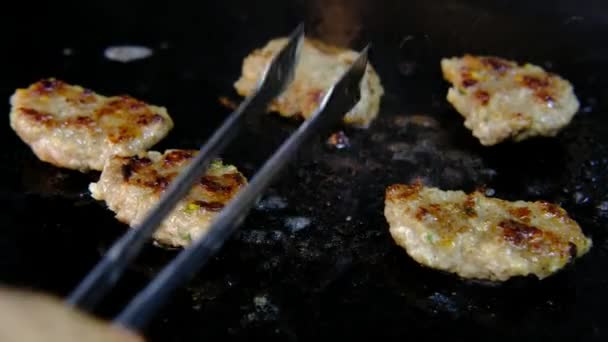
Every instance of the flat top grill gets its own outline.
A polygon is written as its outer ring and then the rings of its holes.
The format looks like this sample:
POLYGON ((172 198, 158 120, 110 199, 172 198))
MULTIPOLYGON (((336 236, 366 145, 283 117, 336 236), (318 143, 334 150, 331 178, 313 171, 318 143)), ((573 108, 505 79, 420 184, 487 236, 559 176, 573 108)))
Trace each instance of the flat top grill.
MULTIPOLYGON (((442 4, 405 4, 391 0, 376 5, 353 1, 361 26, 348 44, 355 50, 366 40, 375 44, 369 59, 379 73, 386 91, 379 117, 368 130, 343 129, 351 147, 336 150, 321 140, 302 152, 270 189, 236 234, 196 279, 179 291, 146 332, 152 341, 176 341, 208 338, 242 340, 255 336, 273 340, 303 341, 323 337, 400 337, 421 334, 426 337, 515 337, 598 340, 608 336, 607 255, 608 192, 607 75, 604 67, 608 53, 601 39, 608 33, 608 23, 600 14, 606 5, 587 0, 576 10, 563 6, 526 5, 525 1, 487 4, 452 0, 442 4), (590 252, 573 266, 547 280, 515 279, 498 286, 459 280, 454 276, 420 267, 392 242, 382 213, 385 186, 405 182, 417 177, 441 188, 471 190, 483 184, 500 199, 544 199, 562 204, 595 242, 590 252), (573 82, 582 110, 558 137, 486 148, 480 146, 462 124, 462 118, 444 101, 448 85, 440 78, 439 57, 481 51, 541 64, 573 82)), ((68 35, 68 8, 35 8, 21 39, 7 37, 7 62, 1 65, 0 95, 7 98, 16 88, 44 76, 54 76, 108 94, 124 91, 146 100, 167 106, 177 126, 155 149, 196 147, 203 143, 230 110, 218 103, 219 96, 236 98, 231 85, 239 76, 241 59, 251 50, 294 27, 303 12, 310 30, 335 41, 350 39, 328 33, 316 3, 271 1, 260 6, 234 0, 210 4, 197 11, 172 5, 158 7, 136 2, 114 12, 112 2, 88 5, 102 23, 112 19, 117 24, 94 28, 75 15, 71 24, 82 24, 80 34, 68 35), (126 64, 108 61, 102 54, 105 47, 122 43, 146 45, 155 51, 150 58, 126 64), (64 48, 74 49, 70 56, 63 53, 64 48), (44 29, 46 39, 37 39, 44 29)), ((4 149, 0 157, 1 281, 66 295, 126 227, 113 219, 113 214, 88 196, 87 185, 99 177, 55 168, 38 161, 6 125, 0 126, 4 149)), ((224 157, 249 176, 297 125, 273 114, 254 121, 224 157)), ((176 254, 150 245, 129 270, 114 295, 104 302, 100 313, 111 315, 176 254)), ((8 26, 20 27, 13 17, 2 22, 8 26)))

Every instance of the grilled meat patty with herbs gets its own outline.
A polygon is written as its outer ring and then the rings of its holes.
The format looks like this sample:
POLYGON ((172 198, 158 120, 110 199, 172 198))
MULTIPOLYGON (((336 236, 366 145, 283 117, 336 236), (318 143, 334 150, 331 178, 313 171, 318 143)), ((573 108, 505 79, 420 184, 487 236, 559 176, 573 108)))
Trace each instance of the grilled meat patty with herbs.
MULTIPOLYGON (((157 202, 170 183, 192 160, 199 151, 172 149, 162 154, 154 150, 129 157, 114 156, 106 163, 98 182, 90 184, 89 188, 93 197, 98 200, 104 200, 109 209, 115 212, 118 220, 132 226, 138 225, 157 202)), ((237 193, 248 181, 234 166, 224 164, 218 159, 211 164, 210 168, 185 198, 180 201, 172 213, 168 215, 154 235, 154 239, 162 245, 174 247, 185 246, 206 232, 211 220, 237 193)))
POLYGON ((426 187, 418 182, 411 185, 396 184, 387 188, 385 199, 385 216, 390 226, 390 233, 397 244, 406 250, 408 254, 420 264, 440 270, 455 273, 461 277, 495 281, 504 281, 514 276, 534 275, 542 279, 554 273, 571 261, 587 253, 593 242, 584 235, 578 224, 559 206, 546 202, 509 201, 487 197, 479 191, 468 194, 461 191, 445 191, 431 187, 426 187))
POLYGON ((132 155, 146 150, 164 138, 173 127, 173 122, 165 108, 151 105, 129 96, 106 97, 76 85, 71 85, 53 78, 41 80, 24 89, 18 89, 11 97, 10 126, 24 142, 30 146, 34 154, 41 160, 57 166, 81 171, 102 170, 105 162, 111 155, 132 155))
POLYGON ((444 78, 452 84, 446 98, 465 119, 464 124, 481 143, 486 146, 494 145, 506 140, 519 141, 536 136, 554 136, 564 127, 569 124, 579 108, 579 102, 574 93, 572 85, 566 80, 555 74, 547 72, 541 67, 530 64, 520 65, 515 62, 492 56, 475 56, 466 54, 462 57, 448 58, 441 60, 441 66, 444 78))
MULTIPOLYGON (((296 68, 294 80, 286 90, 270 104, 269 110, 276 111, 284 117, 301 117, 307 120, 312 115, 327 91, 342 75, 358 57, 358 53, 354 51, 329 45, 318 40, 305 38, 302 47, 300 61, 296 68)), ((364 76, 361 82, 361 99, 349 112, 345 113, 344 122, 356 127, 365 128, 377 117, 381 99, 384 93, 379 77, 372 66, 368 65, 364 76)), ((288 38, 278 38, 270 41, 262 48, 255 50, 243 60, 242 73, 240 79, 234 85, 238 93, 243 96, 248 96, 256 90, 260 78, 273 58, 288 42, 288 38)))

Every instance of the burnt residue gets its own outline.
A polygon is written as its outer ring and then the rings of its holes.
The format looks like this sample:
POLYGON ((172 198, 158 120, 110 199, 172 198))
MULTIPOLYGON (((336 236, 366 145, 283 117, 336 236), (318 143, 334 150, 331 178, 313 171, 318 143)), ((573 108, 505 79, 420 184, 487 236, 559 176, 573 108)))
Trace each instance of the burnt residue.
POLYGON ((123 178, 125 181, 129 181, 133 173, 133 169, 130 164, 129 165, 128 163, 121 166, 121 171, 123 178))
POLYGON ((546 90, 541 90, 537 92, 536 91, 535 96, 543 102, 553 105, 554 101, 555 103, 555 98, 546 90))
POLYGON ((68 119, 65 124, 68 125, 83 126, 88 127, 96 125, 96 123, 94 119, 88 116, 78 116, 72 119, 68 119))
POLYGON ((54 125, 55 121, 54 117, 50 114, 39 111, 32 108, 23 107, 18 108, 18 112, 26 118, 37 123, 40 123, 49 126, 54 125))
POLYGON ((217 176, 213 176, 207 175, 202 177, 201 176, 200 185, 205 189, 212 192, 227 192, 231 190, 231 186, 222 184, 217 176))
POLYGON ((463 78, 462 83, 461 82, 462 87, 466 88, 471 87, 477 84, 478 82, 477 80, 470 78, 463 78))
POLYGON ((193 150, 176 150, 172 151, 167 151, 163 157, 163 162, 164 166, 169 167, 177 167, 183 164, 189 162, 193 158, 195 151, 193 150))
POLYGON ((46 94, 58 91, 65 86, 65 83, 60 80, 53 78, 46 78, 48 79, 43 79, 39 81, 32 85, 32 89, 37 92, 42 93, 47 93, 46 94))
POLYGON ((169 175, 165 176, 160 175, 156 175, 151 179, 147 179, 141 182, 141 185, 148 186, 146 187, 152 188, 157 192, 161 192, 165 191, 174 177, 169 175))
POLYGON ((490 94, 486 91, 479 89, 475 91, 474 95, 477 100, 483 105, 487 105, 490 99, 490 94))
POLYGON ((509 213, 519 220, 524 222, 528 222, 530 219, 531 212, 529 208, 525 207, 518 207, 509 210, 509 213))
POLYGON ((472 218, 477 217, 477 213, 475 209, 476 205, 476 203, 475 196, 471 194, 468 194, 464 202, 464 211, 465 215, 472 218))
POLYGON ((512 69, 512 64, 506 60, 505 60, 501 58, 495 57, 489 56, 491 57, 485 57, 481 59, 481 62, 485 65, 502 74, 509 70, 511 67, 512 69))
POLYGON ((141 114, 137 116, 136 123, 139 125, 148 125, 152 123, 161 123, 165 120, 164 117, 158 114, 154 114, 150 115, 146 114, 141 114))
POLYGON ((229 196, 231 195, 246 183, 246 179, 241 174, 234 172, 236 173, 225 173, 219 176, 209 175, 205 175, 200 179, 199 184, 203 189, 214 194, 216 196, 229 196))
POLYGON ((567 214, 564 209, 560 208, 557 204, 548 202, 546 201, 541 201, 540 204, 541 210, 544 211, 545 215, 547 215, 558 218, 562 219, 567 218, 567 214))
POLYGON ((112 123, 105 128, 108 133, 108 139, 113 143, 118 143, 126 141, 142 134, 144 127, 160 123, 165 119, 159 114, 154 112, 153 109, 144 102, 128 95, 113 96, 96 109, 92 115, 96 121, 100 121, 105 117, 110 117, 112 123), (134 120, 136 125, 131 124, 134 120))
POLYGON ((123 181, 129 181, 132 175, 144 167, 149 166, 152 162, 151 158, 145 157, 133 156, 131 157, 127 157, 123 158, 124 161, 121 167, 121 172, 123 176, 123 181))
POLYGON ((506 220, 500 222, 497 226, 503 229, 503 235, 506 241, 507 241, 518 247, 525 247, 529 245, 532 241, 538 241, 542 237, 543 233, 540 229, 514 220, 506 220))
POLYGON ((218 202, 209 202, 201 200, 198 200, 193 202, 195 204, 199 207, 205 210, 211 211, 215 211, 216 212, 221 210, 225 205, 224 203, 218 202))
POLYGON ((421 206, 416 211, 415 218, 419 221, 423 221, 423 220, 429 212, 425 207, 421 206))
POLYGON ((527 87, 533 90, 540 90, 540 89, 548 87, 550 83, 549 82, 547 77, 541 77, 528 75, 524 75, 522 78, 522 83, 527 87))
POLYGON ((539 76, 523 75, 522 78, 521 83, 526 87, 534 91, 534 95, 541 101, 551 105, 556 101, 553 94, 554 90, 552 90, 551 85, 552 85, 551 78, 552 76, 539 76))

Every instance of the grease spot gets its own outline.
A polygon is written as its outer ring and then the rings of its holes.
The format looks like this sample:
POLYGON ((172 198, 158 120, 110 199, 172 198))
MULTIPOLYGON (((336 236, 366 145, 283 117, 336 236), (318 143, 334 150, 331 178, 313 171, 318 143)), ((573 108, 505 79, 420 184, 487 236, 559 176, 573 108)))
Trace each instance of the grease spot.
POLYGON ((440 293, 436 292, 429 297, 429 301, 430 299, 433 303, 435 307, 441 311, 446 311, 452 313, 457 312, 458 308, 456 304, 453 300, 446 296, 440 293))
POLYGON ((287 201, 283 198, 279 196, 274 196, 274 195, 266 198, 258 202, 255 207, 258 210, 267 211, 274 210, 285 209, 288 205, 287 201))
POLYGON ((312 221, 308 218, 304 217, 289 217, 285 219, 285 224, 287 228, 290 232, 294 233, 303 229, 309 226, 311 222, 312 221))
POLYGON ((581 192, 578 191, 573 194, 573 198, 574 202, 578 205, 582 205, 588 203, 589 201, 589 197, 588 197, 584 194, 581 192))
POLYGON ((153 50, 147 47, 143 46, 127 45, 122 46, 111 46, 105 49, 104 55, 107 59, 118 62, 126 63, 147 58, 153 54, 153 50))
POLYGON ((606 213, 604 214, 608 214, 608 201, 602 201, 597 207, 600 211, 606 213))

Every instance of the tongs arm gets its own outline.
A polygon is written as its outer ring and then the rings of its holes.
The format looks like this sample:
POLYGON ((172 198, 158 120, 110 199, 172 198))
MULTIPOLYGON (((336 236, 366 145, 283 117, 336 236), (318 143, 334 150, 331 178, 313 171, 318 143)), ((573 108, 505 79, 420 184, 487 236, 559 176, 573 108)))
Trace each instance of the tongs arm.
POLYGON ((264 164, 244 189, 223 209, 212 223, 207 233, 181 252, 158 274, 156 278, 139 293, 115 319, 115 323, 132 329, 142 328, 146 324, 150 317, 166 300, 172 291, 186 282, 204 266, 207 262, 240 225, 257 198, 303 144, 307 142, 324 128, 336 123, 359 101, 360 93, 360 82, 364 74, 367 63, 367 48, 365 48, 358 58, 350 68, 342 77, 326 94, 317 110, 310 119, 301 124, 297 130, 292 134, 264 164))
MULTIPOLYGON (((304 144, 317 134, 340 122, 344 115, 356 105, 360 98, 360 85, 367 67, 369 45, 362 51, 357 59, 342 76, 326 93, 311 118, 305 120, 263 165, 249 182, 212 221, 207 232, 178 254, 125 308, 114 320, 115 324, 134 330, 143 328, 153 315, 166 301, 174 290, 192 278, 220 248, 223 244, 242 223, 257 198, 304 144)), ((288 43, 277 55, 270 64, 260 82, 256 93, 247 98, 224 122, 201 149, 189 166, 176 178, 143 222, 126 233, 113 245, 102 259, 68 298, 67 303, 90 311, 104 295, 115 285, 127 266, 140 252, 144 244, 154 233, 162 221, 188 192, 214 159, 236 135, 246 115, 265 111, 269 102, 283 92, 293 79, 304 34, 301 24, 291 35, 288 43)))

